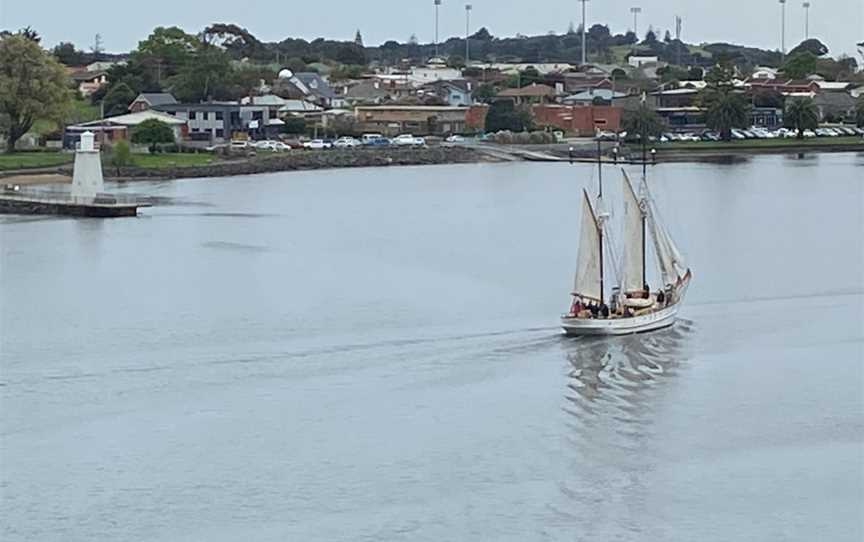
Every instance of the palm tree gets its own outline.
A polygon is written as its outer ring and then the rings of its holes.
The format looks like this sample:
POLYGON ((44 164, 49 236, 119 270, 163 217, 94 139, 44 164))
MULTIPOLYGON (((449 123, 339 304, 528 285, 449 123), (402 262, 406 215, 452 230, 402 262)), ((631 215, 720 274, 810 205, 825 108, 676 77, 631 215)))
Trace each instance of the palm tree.
POLYGON ((803 139, 805 130, 818 128, 818 111, 812 98, 795 98, 786 104, 785 119, 785 124, 789 127, 796 129, 798 138, 803 139))
POLYGON ((709 128, 718 132, 724 141, 730 141, 732 128, 746 128, 750 123, 749 105, 741 94, 730 91, 712 91, 705 96, 704 103, 707 109, 706 114, 706 123, 709 128))

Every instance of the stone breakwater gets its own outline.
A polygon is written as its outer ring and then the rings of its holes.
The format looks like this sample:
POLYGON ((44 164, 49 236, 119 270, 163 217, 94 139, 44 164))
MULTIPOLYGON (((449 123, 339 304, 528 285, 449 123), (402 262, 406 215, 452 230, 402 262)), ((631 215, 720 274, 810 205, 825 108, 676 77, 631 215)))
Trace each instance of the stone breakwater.
POLYGON ((496 160, 472 149, 457 147, 438 147, 417 149, 360 149, 346 150, 340 149, 317 151, 294 150, 280 154, 259 153, 255 157, 232 160, 225 160, 202 166, 194 166, 155 168, 126 167, 118 168, 105 167, 105 178, 126 180, 131 179, 163 179, 237 176, 264 173, 340 168, 397 166, 398 165, 427 165, 487 162, 496 160))

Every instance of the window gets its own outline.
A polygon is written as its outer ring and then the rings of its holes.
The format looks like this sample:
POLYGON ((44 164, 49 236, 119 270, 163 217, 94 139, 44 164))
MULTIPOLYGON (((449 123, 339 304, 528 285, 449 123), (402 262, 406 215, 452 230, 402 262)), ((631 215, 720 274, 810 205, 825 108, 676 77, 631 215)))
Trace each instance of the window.
POLYGON ((224 116, 222 111, 215 113, 215 119, 218 121, 222 121, 224 116))
POLYGON ((216 129, 215 132, 215 136, 218 138, 224 138, 224 129, 216 129))

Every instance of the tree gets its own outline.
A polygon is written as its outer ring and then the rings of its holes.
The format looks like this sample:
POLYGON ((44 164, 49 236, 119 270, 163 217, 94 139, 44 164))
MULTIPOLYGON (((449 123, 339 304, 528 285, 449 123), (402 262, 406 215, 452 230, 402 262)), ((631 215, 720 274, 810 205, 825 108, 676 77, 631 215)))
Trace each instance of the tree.
POLYGON ((623 120, 623 126, 625 131, 632 135, 638 135, 641 139, 659 135, 663 130, 665 126, 662 120, 655 111, 643 103, 638 109, 626 111, 623 120))
POLYGON ((282 132, 288 134, 305 134, 307 129, 306 120, 302 117, 294 115, 284 118, 284 123, 285 123, 281 129, 282 132))
POLYGON ((784 119, 786 126, 796 130, 798 139, 803 139, 805 130, 814 129, 818 127, 818 112, 814 101, 810 98, 795 98, 787 103, 784 119))
POLYGON ((624 36, 624 44, 628 45, 632 45, 637 43, 638 41, 638 36, 632 31, 628 31, 624 36))
POLYGON ((516 132, 527 131, 531 129, 533 123, 529 111, 522 109, 517 109, 511 100, 497 100, 491 104, 487 113, 486 120, 486 132, 494 132, 505 130, 516 132))
POLYGON ((672 42, 672 39, 671 34, 669 30, 666 30, 664 37, 664 42, 668 44, 672 42))
POLYGON ((715 92, 707 95, 707 99, 703 101, 703 106, 706 106, 706 125, 713 130, 717 131, 723 140, 727 141, 731 140, 731 129, 736 128, 746 128, 750 123, 749 105, 742 94, 735 92, 715 92))
POLYGON ((456 69, 462 69, 466 66, 465 62, 465 58, 461 55, 452 55, 448 58, 447 63, 448 67, 456 69))
POLYGON ((705 76, 707 86, 700 98, 703 106, 706 110, 706 123, 709 128, 718 132, 723 140, 727 141, 731 140, 731 129, 736 128, 745 128, 749 123, 749 104, 741 94, 736 91, 734 83, 735 70, 731 62, 723 62, 712 68, 705 76))
POLYGON ((781 68, 784 74, 788 77, 794 79, 801 79, 811 74, 815 73, 817 65, 817 58, 812 52, 800 52, 788 58, 781 68))
POLYGON ((137 97, 137 93, 126 84, 122 83, 112 86, 105 96, 103 102, 104 116, 109 117, 126 114, 129 106, 137 97))
POLYGON ((14 152, 17 141, 32 128, 33 124, 38 120, 62 121, 66 116, 71 100, 71 92, 68 87, 68 79, 63 68, 55 58, 43 50, 36 41, 19 34, 0 37, 0 116, 7 141, 7 152, 14 152))
POLYGON ((137 49, 131 56, 131 60, 153 72, 157 81, 161 83, 163 79, 176 75, 189 64, 201 43, 197 37, 189 34, 177 27, 157 27, 146 40, 140 42, 137 49))
POLYGON ((138 144, 144 144, 149 145, 149 149, 151 153, 156 153, 159 144, 170 144, 175 142, 174 132, 171 126, 157 119, 149 119, 138 125, 132 132, 132 142, 138 144))
POLYGON ((497 95, 497 91, 494 85, 488 83, 479 85, 473 93, 474 99, 480 102, 487 103, 491 102, 493 98, 497 95))
POLYGON ((58 59, 58 61, 67 66, 79 66, 84 64, 84 52, 77 50, 73 44, 69 42, 61 42, 52 50, 52 54, 58 59))
POLYGON ((704 76, 704 72, 703 68, 696 66, 692 66, 688 71, 688 75, 687 80, 701 81, 704 76))
POLYGON ((823 56, 829 54, 829 48, 819 40, 814 38, 810 38, 805 40, 790 51, 787 56, 791 57, 801 53, 808 52, 817 57, 823 56))
POLYGON ((169 84, 175 97, 182 102, 200 102, 215 99, 225 99, 230 97, 229 89, 233 73, 231 68, 230 59, 226 52, 215 46, 201 44, 193 54, 189 63, 175 76, 170 79, 169 84))
POLYGON ((363 39, 360 31, 359 28, 356 32, 354 41, 355 45, 359 46, 360 47, 364 47, 363 39))
POLYGON ((129 144, 124 140, 120 140, 111 147, 111 149, 109 161, 112 166, 116 168, 118 177, 120 174, 120 168, 127 166, 131 163, 131 152, 129 144))
POLYGON ((658 41, 657 38, 656 33, 652 30, 650 28, 646 34, 644 42, 649 45, 654 44, 658 41))
POLYGON ((858 127, 864 127, 864 96, 859 96, 856 105, 856 123, 858 127))

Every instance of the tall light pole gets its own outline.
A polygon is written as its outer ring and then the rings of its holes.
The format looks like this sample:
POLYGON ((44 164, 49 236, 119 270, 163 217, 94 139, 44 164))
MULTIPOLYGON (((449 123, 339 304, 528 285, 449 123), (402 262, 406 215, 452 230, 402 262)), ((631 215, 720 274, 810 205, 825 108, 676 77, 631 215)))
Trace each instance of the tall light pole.
POLYGON ((785 57, 786 50, 785 47, 785 12, 786 12, 785 8, 786 0, 779 0, 781 7, 781 54, 785 57))
POLYGON ((435 12, 435 56, 438 57, 439 55, 439 7, 443 0, 434 0, 435 12))
POLYGON ((633 13, 634 23, 634 33, 637 38, 637 44, 639 39, 638 30, 638 16, 642 11, 642 7, 631 7, 629 12, 633 13))
POLYGON ((803 7, 805 11, 805 39, 809 39, 809 10, 812 4, 808 1, 803 2, 803 7))
POLYGON ((588 0, 577 0, 582 3, 582 47, 581 64, 585 65, 587 61, 587 57, 586 20, 586 7, 588 0))
POLYGON ((466 44, 465 61, 465 65, 467 68, 469 64, 470 54, 470 14, 473 8, 472 4, 465 4, 466 18, 466 38, 465 36, 466 44))

